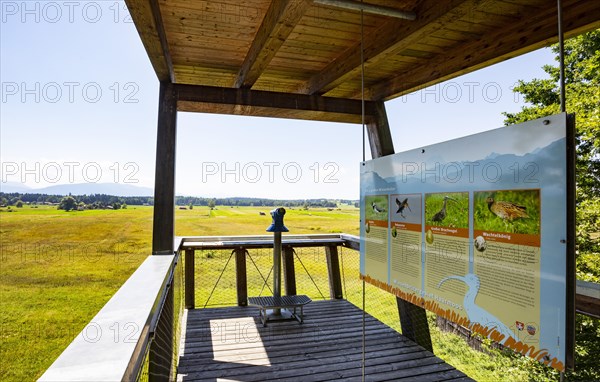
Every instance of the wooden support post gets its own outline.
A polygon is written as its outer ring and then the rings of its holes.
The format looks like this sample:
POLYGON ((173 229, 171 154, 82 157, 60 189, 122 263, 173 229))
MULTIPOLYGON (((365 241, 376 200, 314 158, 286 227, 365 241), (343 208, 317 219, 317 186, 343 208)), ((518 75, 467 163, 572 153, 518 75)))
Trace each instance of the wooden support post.
POLYGON ((341 278, 339 261, 338 252, 337 246, 326 246, 326 258, 328 270, 330 291, 330 299, 343 299, 343 294, 341 278))
POLYGON ((391 133, 388 122, 384 102, 374 102, 374 112, 367 124, 367 132, 371 150, 372 158, 377 158, 388 155, 394 154, 394 148, 391 133))
POLYGON ((172 254, 174 249, 174 212, 175 190, 175 161, 176 139, 177 99, 177 93, 173 85, 169 82, 161 82, 160 87, 157 138, 154 202, 153 231, 152 250, 153 254, 167 253, 172 254))
POLYGON ((282 258, 283 257, 284 286, 285 290, 285 295, 297 295, 295 274, 294 257, 294 252, 292 247, 287 246, 283 248, 282 258))
POLYGON ((431 339, 430 332, 427 320, 425 309, 400 298, 396 297, 402 330, 402 334, 425 349, 433 353, 433 349, 431 339))
POLYGON ((246 249, 243 248, 235 249, 236 275, 236 279, 237 299, 238 306, 247 306, 248 302, 247 283, 246 256, 246 249))
MULTIPOLYGON (((425 309, 397 297, 397 303, 400 321, 403 335, 412 340, 429 351, 433 352, 429 328, 425 309)), ((393 142, 384 104, 383 102, 379 102, 375 105, 376 113, 367 126, 370 145, 373 159, 394 154, 393 142)))
POLYGON ((186 309, 195 309, 195 250, 191 249, 187 249, 185 252, 185 306, 186 309))

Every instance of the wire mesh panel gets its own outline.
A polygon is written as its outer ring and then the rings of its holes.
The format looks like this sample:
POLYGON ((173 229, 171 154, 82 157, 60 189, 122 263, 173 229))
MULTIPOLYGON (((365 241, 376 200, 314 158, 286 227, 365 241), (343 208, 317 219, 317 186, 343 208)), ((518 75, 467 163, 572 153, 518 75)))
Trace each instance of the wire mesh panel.
POLYGON ((247 282, 248 296, 273 296, 273 248, 259 248, 257 249, 251 249, 247 251, 246 256, 247 282))
MULTIPOLYGON (((365 311, 390 327, 401 333, 396 298, 390 293, 365 282, 365 311)), ((340 264, 342 276, 342 284, 345 298, 350 302, 361 309, 363 306, 363 283, 360 278, 360 253, 356 250, 340 247, 340 264)))
POLYGON ((177 375, 177 366, 179 355, 180 341, 182 337, 182 332, 185 328, 182 322, 185 307, 184 300, 184 283, 185 273, 183 257, 180 254, 177 258, 177 262, 174 269, 172 286, 173 294, 173 334, 172 339, 173 343, 171 357, 170 380, 175 380, 177 375))
MULTIPOLYGON (((229 306, 236 305, 236 269, 235 265, 236 257, 233 250, 198 250, 195 255, 196 269, 196 278, 195 301, 198 308, 229 306)), ((294 268, 296 284, 296 294, 303 294, 309 296, 313 300, 329 298, 329 285, 327 264, 324 247, 293 248, 294 268)), ((247 292, 248 296, 273 296, 273 248, 253 248, 245 250, 247 292)))
POLYGON ((236 285, 235 262, 235 255, 231 249, 223 250, 201 250, 195 251, 195 306, 199 308, 225 306, 231 306, 236 305, 236 285))
POLYGON ((148 371, 149 363, 149 347, 147 347, 144 356, 136 381, 141 382, 148 382, 149 380, 149 375, 148 371))
POLYGON ((294 248, 294 266, 295 270, 297 294, 309 296, 312 300, 329 299, 329 282, 327 265, 324 247, 304 247, 304 248, 294 248))
POLYGON ((143 361, 136 380, 141 381, 157 380, 172 381, 176 379, 178 356, 182 327, 182 319, 184 308, 184 266, 181 256, 178 256, 175 261, 172 275, 167 283, 165 291, 166 295, 163 303, 157 314, 157 321, 153 333, 150 333, 149 344, 146 348, 143 361))

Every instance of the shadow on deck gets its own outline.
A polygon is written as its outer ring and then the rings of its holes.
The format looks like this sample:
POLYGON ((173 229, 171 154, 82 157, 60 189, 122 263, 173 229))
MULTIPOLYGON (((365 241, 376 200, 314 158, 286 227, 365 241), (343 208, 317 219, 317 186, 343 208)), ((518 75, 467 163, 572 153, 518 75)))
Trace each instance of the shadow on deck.
MULTIPOLYGON (((362 376, 362 311, 345 300, 327 300, 309 303, 305 308, 305 321, 302 325, 296 321, 274 322, 265 327, 261 324, 258 309, 250 307, 236 307, 188 310, 186 328, 181 344, 177 380, 182 381, 314 381, 345 380, 360 381, 362 376)), ((410 380, 421 381, 471 380, 467 376, 368 314, 366 320, 366 381, 410 380)))

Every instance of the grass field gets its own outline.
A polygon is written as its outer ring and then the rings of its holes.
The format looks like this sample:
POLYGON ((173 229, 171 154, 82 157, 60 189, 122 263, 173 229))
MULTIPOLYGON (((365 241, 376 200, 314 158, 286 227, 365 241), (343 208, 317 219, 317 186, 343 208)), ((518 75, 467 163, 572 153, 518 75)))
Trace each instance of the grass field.
MULTIPOLYGON (((131 206, 124 210, 97 210, 74 212, 59 211, 51 207, 13 209, 14 213, 0 210, 0 323, 0 381, 21 381, 34 380, 44 371, 150 253, 152 221, 152 208, 131 206)), ((477 380, 486 381, 509 380, 513 381, 548 380, 539 366, 522 357, 504 356, 497 352, 487 355, 468 348, 461 339, 451 334, 441 333, 430 325, 436 354, 477 380)), ((205 207, 176 211, 176 234, 181 236, 202 235, 240 235, 263 234, 270 223, 269 207, 232 208, 220 206, 211 211, 205 207)), ((358 235, 358 209, 345 205, 338 210, 314 209, 305 210, 288 209, 285 222, 291 234, 343 232, 358 235)), ((367 285, 367 310, 392 327, 399 329, 396 306, 394 296, 367 285)), ((360 306, 362 291, 358 279, 357 256, 344 251, 348 299, 360 306)), ((326 285, 326 266, 319 258, 303 252, 302 258, 319 285, 326 285)), ((225 257, 200 253, 199 268, 221 270, 225 257)), ((224 280, 212 302, 235 300, 233 280, 224 280)), ((262 280, 249 267, 249 291, 254 294, 262 280)), ((197 305, 207 298, 208 290, 197 290, 197 305)), ((268 262, 269 256, 266 252, 257 262, 268 262)), ((302 270, 296 270, 300 278, 302 270)))

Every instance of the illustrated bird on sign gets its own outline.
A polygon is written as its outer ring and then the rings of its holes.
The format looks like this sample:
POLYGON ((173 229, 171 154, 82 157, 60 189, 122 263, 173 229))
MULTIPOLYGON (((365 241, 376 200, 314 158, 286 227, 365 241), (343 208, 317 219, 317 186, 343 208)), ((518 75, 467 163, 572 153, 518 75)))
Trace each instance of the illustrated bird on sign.
POLYGON ((486 202, 490 211, 497 216, 506 221, 511 222, 516 219, 523 218, 529 218, 529 216, 526 212, 526 207, 509 202, 505 201, 497 201, 492 197, 487 197, 486 202))
POLYGON ((409 206, 408 202, 408 198, 406 198, 401 202, 397 197, 395 200, 396 204, 398 207, 396 213, 398 213, 404 218, 403 212, 405 208, 409 208, 407 209, 412 212, 412 211, 409 206))
POLYGON ((447 214, 446 209, 447 205, 447 201, 450 200, 456 202, 458 205, 458 201, 448 196, 444 196, 442 209, 435 214, 432 218, 432 221, 436 222, 440 222, 444 220, 446 218, 447 214))
POLYGON ((372 204, 373 211, 376 213, 381 213, 385 212, 385 209, 381 208, 378 207, 374 201, 372 204))
POLYGON ((480 281, 478 276, 468 272, 464 277, 454 275, 446 277, 439 282, 438 287, 439 288, 446 282, 449 280, 457 280, 461 281, 467 285, 468 289, 464 297, 463 306, 470 322, 471 328, 476 322, 483 326, 495 330, 504 336, 502 340, 498 343, 504 344, 509 337, 512 337, 518 339, 514 332, 503 323, 499 319, 489 312, 475 303, 476 298, 480 288, 480 281))

